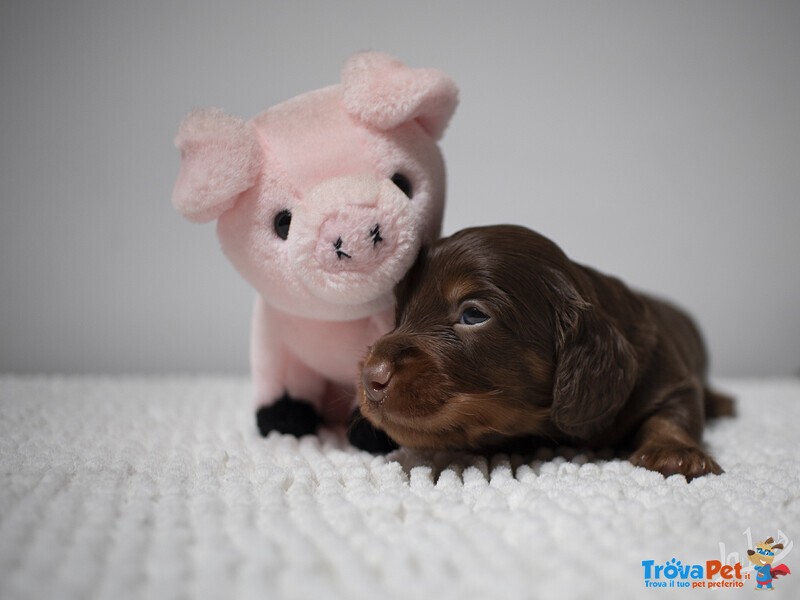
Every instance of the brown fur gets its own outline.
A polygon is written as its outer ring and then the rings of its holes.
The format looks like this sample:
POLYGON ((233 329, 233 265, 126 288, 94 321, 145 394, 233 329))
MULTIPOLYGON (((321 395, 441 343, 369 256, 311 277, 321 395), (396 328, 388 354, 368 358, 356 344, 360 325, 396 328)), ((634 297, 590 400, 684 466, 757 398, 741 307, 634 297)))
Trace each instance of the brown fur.
POLYGON ((689 478, 723 471, 700 445, 705 417, 732 413, 732 399, 709 391, 705 382, 707 358, 698 330, 686 314, 664 302, 632 291, 620 281, 570 261, 553 242, 530 230, 512 225, 466 229, 426 250, 397 289, 397 328, 372 346, 361 368, 360 411, 375 426, 384 430, 400 444, 416 448, 481 449, 534 436, 552 441, 600 447, 632 445, 631 462, 667 475, 679 473, 689 478), (470 306, 490 317, 479 325, 460 324, 461 314, 470 306))

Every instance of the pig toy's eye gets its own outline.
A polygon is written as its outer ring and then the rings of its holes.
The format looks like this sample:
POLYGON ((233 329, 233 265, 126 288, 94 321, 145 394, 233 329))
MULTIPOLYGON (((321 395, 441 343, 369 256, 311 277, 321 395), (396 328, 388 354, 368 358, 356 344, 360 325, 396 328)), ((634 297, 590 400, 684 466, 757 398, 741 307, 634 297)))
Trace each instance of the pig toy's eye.
POLYGON ((274 217, 274 230, 280 239, 287 240, 292 216, 290 210, 282 210, 274 217))
POLYGON ((413 196, 413 188, 411 183, 409 179, 404 175, 400 173, 396 173, 392 176, 391 180, 410 200, 413 196))

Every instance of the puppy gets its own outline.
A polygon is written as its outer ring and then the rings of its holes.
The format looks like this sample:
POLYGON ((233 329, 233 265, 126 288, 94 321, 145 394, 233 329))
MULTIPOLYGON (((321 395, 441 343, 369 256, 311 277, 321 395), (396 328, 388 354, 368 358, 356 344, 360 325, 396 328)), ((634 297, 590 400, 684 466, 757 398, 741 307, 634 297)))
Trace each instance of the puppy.
POLYGON ((633 291, 617 279, 572 262, 555 243, 537 233, 519 226, 494 226, 463 230, 424 251, 397 289, 396 329, 372 345, 362 365, 359 399, 362 416, 401 445, 414 448, 483 450, 500 448, 512 443, 541 441, 595 448, 628 448, 630 462, 667 475, 682 474, 688 479, 723 470, 700 445, 705 418, 733 413, 733 400, 709 390, 705 380, 707 360, 701 336, 689 316, 667 303, 633 291))

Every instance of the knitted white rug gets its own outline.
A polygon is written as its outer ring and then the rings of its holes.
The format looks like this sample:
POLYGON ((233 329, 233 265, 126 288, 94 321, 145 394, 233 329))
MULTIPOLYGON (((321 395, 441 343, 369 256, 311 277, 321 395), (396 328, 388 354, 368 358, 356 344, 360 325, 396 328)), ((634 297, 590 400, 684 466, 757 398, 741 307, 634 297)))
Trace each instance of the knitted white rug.
POLYGON ((739 417, 715 423, 707 433, 707 443, 727 473, 687 482, 679 476, 666 479, 625 462, 569 452, 541 452, 533 458, 497 456, 489 461, 475 456, 398 452, 379 458, 348 447, 338 431, 298 440, 274 434, 264 440, 256 434, 247 380, 200 377, 168 379, 24 378, 0 376, 0 599, 158 598, 443 599, 599 598, 740 596, 757 594, 745 550, 769 536, 785 543, 774 564, 785 563, 794 573, 774 580, 773 598, 800 598, 800 508, 800 381, 725 382, 721 387, 738 396, 739 417), (715 562, 742 565, 740 577, 706 577, 715 562), (702 578, 683 576, 695 564, 704 571, 702 578))

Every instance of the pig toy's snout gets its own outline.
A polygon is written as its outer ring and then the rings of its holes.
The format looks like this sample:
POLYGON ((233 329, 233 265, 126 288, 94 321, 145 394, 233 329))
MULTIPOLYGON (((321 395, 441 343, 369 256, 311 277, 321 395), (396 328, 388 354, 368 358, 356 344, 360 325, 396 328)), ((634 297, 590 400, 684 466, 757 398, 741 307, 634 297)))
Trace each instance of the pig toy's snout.
POLYGON ((357 271, 376 268, 392 252, 396 238, 392 227, 387 228, 381 221, 386 222, 386 217, 375 210, 362 211, 352 208, 324 221, 321 229, 315 253, 317 263, 323 268, 332 272, 343 271, 357 271))
MULTIPOLYGON (((371 240, 371 244, 366 244, 371 247, 373 251, 373 255, 377 254, 377 245, 385 240, 381 235, 380 223, 376 223, 374 227, 369 230, 369 240, 371 240)), ((343 248, 344 242, 340 235, 333 244, 334 251, 338 260, 347 259, 352 261, 354 255, 346 253, 348 252, 343 248)), ((357 262, 362 262, 365 252, 360 252, 357 256, 357 262)), ((358 240, 356 244, 361 247, 358 249, 363 251, 365 244, 358 244, 358 240)))
POLYGON ((301 280, 310 292, 320 298, 334 303, 361 302, 379 300, 379 296, 386 296, 387 306, 391 301, 390 291, 411 265, 419 250, 421 227, 410 200, 389 180, 382 181, 369 177, 349 177, 326 182, 313 191, 307 209, 293 217, 293 226, 298 225, 295 259, 300 267, 301 280))

